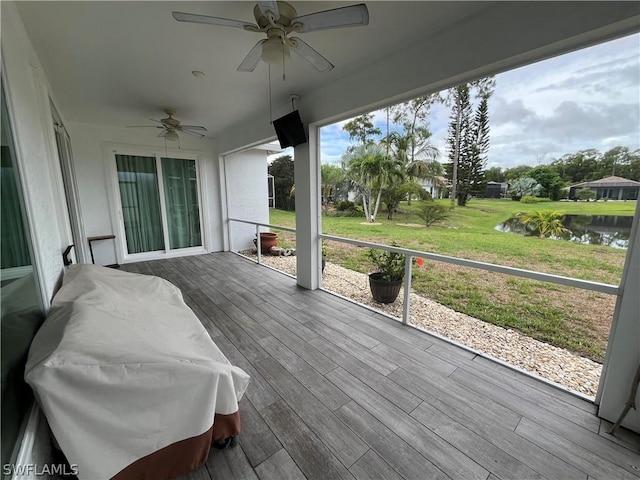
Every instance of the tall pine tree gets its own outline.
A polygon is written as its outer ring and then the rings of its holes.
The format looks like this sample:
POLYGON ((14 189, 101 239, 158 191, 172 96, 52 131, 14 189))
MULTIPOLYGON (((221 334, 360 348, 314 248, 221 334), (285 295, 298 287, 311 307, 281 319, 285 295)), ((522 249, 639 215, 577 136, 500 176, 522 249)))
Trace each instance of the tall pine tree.
POLYGON ((452 204, 456 201, 459 206, 465 206, 469 196, 481 194, 485 188, 484 171, 487 161, 486 155, 489 147, 489 127, 488 100, 495 87, 495 81, 492 76, 469 84, 460 85, 451 89, 449 95, 449 102, 452 107, 451 120, 449 126, 448 150, 451 162, 447 169, 452 185, 451 200, 452 204), (472 119, 473 109, 471 103, 471 95, 472 89, 476 91, 479 102, 475 115, 472 119))
POLYGON ((449 127, 448 149, 451 162, 450 178, 452 186, 451 195, 451 200, 452 206, 459 195, 461 166, 467 153, 470 136, 470 125, 471 107, 469 95, 469 84, 462 84, 451 89, 449 98, 452 105, 452 109, 449 127))
POLYGON ((488 97, 484 95, 481 99, 475 114, 473 125, 471 129, 471 140, 467 148, 468 155, 462 164, 462 172, 459 172, 459 186, 458 205, 465 206, 469 196, 480 195, 485 191, 486 184, 485 177, 485 169, 487 161, 487 154, 489 146, 489 127, 488 104, 488 97))

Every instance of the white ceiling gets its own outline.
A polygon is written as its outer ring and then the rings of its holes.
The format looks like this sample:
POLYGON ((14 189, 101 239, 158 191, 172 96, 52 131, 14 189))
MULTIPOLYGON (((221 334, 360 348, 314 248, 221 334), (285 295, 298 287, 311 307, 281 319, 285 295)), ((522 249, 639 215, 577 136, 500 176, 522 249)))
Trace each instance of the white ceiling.
MULTIPOLYGON (((24 1, 16 2, 29 36, 40 59, 64 120, 117 127, 152 124, 148 118, 164 118, 164 109, 172 109, 183 123, 206 126, 209 138, 231 138, 230 133, 267 125, 265 112, 269 111, 268 68, 261 62, 253 73, 237 72, 237 66, 262 35, 233 28, 176 22, 170 12, 177 11, 230 18, 252 22, 254 2, 84 1, 24 1), (190 73, 196 69, 206 74, 198 79, 190 73)), ((370 20, 369 26, 306 33, 299 35, 336 66, 329 74, 319 74, 297 56, 287 65, 287 80, 283 83, 280 68, 271 69, 273 106, 286 107, 290 93, 302 95, 308 112, 312 109, 315 122, 344 112, 353 111, 424 88, 445 88, 456 82, 489 74, 640 30, 640 2, 604 2, 368 1, 370 20)), ((293 1, 299 15, 356 3, 293 1)))
MULTIPOLYGON (((249 21, 253 22, 253 2, 224 2, 106 1, 40 2, 18 2, 19 11, 51 84, 56 100, 67 120, 114 126, 150 124, 149 118, 162 118, 164 108, 172 109, 183 123, 205 125, 213 138, 230 124, 236 124, 257 109, 268 109, 268 68, 262 62, 252 74, 235 71, 238 65, 251 48, 264 35, 232 28, 176 22, 170 14, 174 10, 249 21), (190 73, 194 70, 205 72, 205 78, 196 78, 190 73)), ((283 83, 281 69, 273 68, 271 73, 274 103, 286 102, 290 93, 303 94, 334 81, 452 25, 491 6, 491 2, 392 2, 370 1, 370 25, 363 27, 299 34, 336 66, 331 72, 321 75, 299 58, 293 57, 287 68, 287 80, 283 83)), ((299 2, 293 2, 299 15, 350 4, 346 2, 299 2)))

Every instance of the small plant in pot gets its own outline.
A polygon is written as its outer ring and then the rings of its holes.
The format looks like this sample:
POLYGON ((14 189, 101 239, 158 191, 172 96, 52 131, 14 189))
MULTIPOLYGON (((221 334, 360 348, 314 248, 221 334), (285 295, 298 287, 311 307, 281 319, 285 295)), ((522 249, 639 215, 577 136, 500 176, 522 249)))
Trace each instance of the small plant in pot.
MULTIPOLYGON (((371 260, 377 268, 376 272, 369 274, 369 283, 373 298, 378 302, 386 304, 393 303, 396 299, 399 293, 405 273, 405 255, 400 253, 370 249, 368 255, 371 260)), ((398 246, 395 243, 391 246, 398 246)))

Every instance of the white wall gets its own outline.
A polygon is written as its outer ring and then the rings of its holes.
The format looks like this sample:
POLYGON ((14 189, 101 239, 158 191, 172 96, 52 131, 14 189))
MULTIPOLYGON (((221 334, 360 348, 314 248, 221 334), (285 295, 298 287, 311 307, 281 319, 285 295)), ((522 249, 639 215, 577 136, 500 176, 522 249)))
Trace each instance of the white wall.
POLYGON ((7 101, 15 135, 15 141, 30 230, 34 248, 34 255, 44 299, 47 307, 56 289, 63 271, 62 254, 67 245, 73 243, 66 210, 61 172, 57 156, 49 99, 50 91, 45 73, 28 37, 14 3, 1 2, 2 53, 3 71, 7 89, 7 101))
POLYGON ((419 181, 420 184, 425 191, 431 194, 433 199, 437 199, 440 198, 440 193, 441 186, 431 179, 424 179, 419 181))
MULTIPOLYGON (((71 137, 76 173, 86 235, 91 236, 118 234, 115 207, 111 199, 109 190, 112 186, 111 154, 108 147, 115 145, 146 149, 150 152, 165 151, 164 139, 158 137, 155 129, 140 129, 116 128, 68 121, 67 127, 71 137)), ((182 135, 180 139, 181 150, 197 154, 200 160, 200 175, 202 176, 203 220, 208 251, 223 251, 223 225, 221 213, 220 181, 217 155, 215 153, 215 141, 182 135)), ((105 264, 117 263, 113 241, 101 241, 93 244, 96 263, 105 264)), ((175 149, 176 144, 167 142, 167 154, 181 151, 175 149)))
MULTIPOLYGON (((267 181, 267 151, 258 149, 252 149, 228 155, 224 158, 224 168, 226 172, 226 181, 228 213, 228 217, 269 224, 268 192, 267 181)), ((244 250, 254 247, 253 240, 255 236, 255 227, 234 222, 230 226, 231 233, 230 249, 234 251, 244 250)), ((261 231, 267 230, 263 227, 261 231)))

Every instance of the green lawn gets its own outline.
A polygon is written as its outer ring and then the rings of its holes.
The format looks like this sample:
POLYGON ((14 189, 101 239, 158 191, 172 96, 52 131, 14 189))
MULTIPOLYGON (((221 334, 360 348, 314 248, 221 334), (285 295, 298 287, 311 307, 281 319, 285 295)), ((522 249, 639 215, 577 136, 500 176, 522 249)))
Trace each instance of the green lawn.
MULTIPOLYGON (((633 215, 637 202, 556 202, 544 201, 537 204, 523 204, 509 200, 471 200, 467 207, 456 207, 445 221, 426 228, 417 214, 423 203, 414 201, 410 206, 404 202, 392 220, 387 220, 386 213, 381 212, 373 225, 365 223, 363 218, 322 216, 323 233, 386 244, 393 242, 407 248, 613 284, 619 284, 626 250, 525 236, 495 230, 496 225, 517 213, 545 209, 561 210, 570 214, 613 215, 633 215)), ((493 323, 518 330, 539 339, 602 361, 615 299, 611 296, 435 262, 425 262, 425 266, 415 271, 413 286, 416 291, 456 310, 493 323)), ((369 272, 373 269, 366 256, 366 249, 327 242, 328 260, 362 272, 369 272)), ((270 224, 295 227, 294 212, 271 210, 270 224)), ((440 200, 441 204, 448 206, 450 201, 440 200)))

